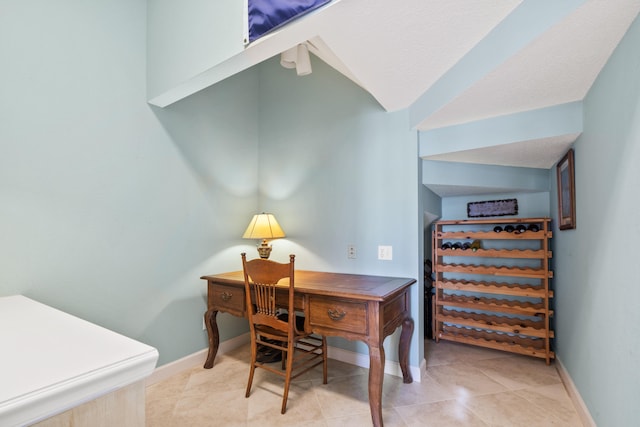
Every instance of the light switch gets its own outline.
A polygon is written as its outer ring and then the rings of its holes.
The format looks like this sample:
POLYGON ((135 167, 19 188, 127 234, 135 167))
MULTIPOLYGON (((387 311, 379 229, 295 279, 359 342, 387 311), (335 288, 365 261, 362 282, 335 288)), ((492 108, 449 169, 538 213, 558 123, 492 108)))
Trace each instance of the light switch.
POLYGON ((392 246, 378 246, 378 259, 381 260, 392 260, 392 246))

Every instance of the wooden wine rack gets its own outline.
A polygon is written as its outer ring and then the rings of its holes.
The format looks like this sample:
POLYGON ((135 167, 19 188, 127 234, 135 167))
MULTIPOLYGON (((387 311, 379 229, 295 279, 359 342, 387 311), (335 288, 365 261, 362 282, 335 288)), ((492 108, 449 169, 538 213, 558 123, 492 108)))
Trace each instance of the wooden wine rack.
POLYGON ((555 333, 550 329, 550 319, 554 314, 549 304, 554 292, 549 288, 553 274, 548 263, 552 255, 548 245, 552 236, 549 218, 510 218, 512 219, 444 220, 436 222, 432 239, 434 256, 435 294, 433 300, 433 335, 437 341, 443 339, 507 351, 542 358, 549 364, 555 356, 550 345, 555 333), (443 243, 469 242, 481 240, 481 249, 442 249, 443 243), (494 231, 494 227, 519 226, 537 225, 538 231, 527 230, 522 232, 494 231))

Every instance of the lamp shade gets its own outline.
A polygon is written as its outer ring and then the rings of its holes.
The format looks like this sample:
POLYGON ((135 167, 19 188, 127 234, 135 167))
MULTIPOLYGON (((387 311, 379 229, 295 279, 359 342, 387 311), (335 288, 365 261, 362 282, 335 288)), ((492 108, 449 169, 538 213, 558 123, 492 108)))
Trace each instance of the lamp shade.
POLYGON ((285 234, 272 213, 262 213, 254 215, 250 223, 242 237, 248 239, 269 239, 285 237, 285 234))

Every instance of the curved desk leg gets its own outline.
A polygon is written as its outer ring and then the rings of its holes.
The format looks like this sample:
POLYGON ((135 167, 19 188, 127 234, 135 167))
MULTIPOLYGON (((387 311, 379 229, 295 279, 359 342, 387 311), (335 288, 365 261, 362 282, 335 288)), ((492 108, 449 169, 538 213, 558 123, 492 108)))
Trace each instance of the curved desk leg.
POLYGON ((370 363, 369 374, 368 389, 370 408, 373 425, 375 427, 383 427, 382 414, 382 406, 381 402, 382 398, 382 390, 385 359, 385 353, 382 344, 378 346, 369 346, 370 363))
POLYGON ((208 335, 209 343, 209 349, 207 358, 204 365, 204 369, 209 369, 213 367, 214 361, 217 354, 218 349, 219 345, 219 333, 217 323, 217 310, 207 310, 204 315, 204 319, 208 335))
MULTIPOLYGON (((369 352, 370 360, 368 390, 371 414, 374 427, 383 427, 382 412, 382 391, 385 361, 385 353, 382 343, 378 346, 369 344, 369 352)), ((403 376, 403 383, 412 383, 413 381, 408 362, 411 337, 414 329, 414 322, 411 317, 407 317, 402 322, 402 326, 399 344, 399 362, 403 376)))
POLYGON ((413 381, 411 373, 408 366, 409 353, 411 338, 414 328, 414 320, 410 317, 408 317, 403 320, 399 344, 399 362, 403 376, 403 383, 412 383, 413 381))

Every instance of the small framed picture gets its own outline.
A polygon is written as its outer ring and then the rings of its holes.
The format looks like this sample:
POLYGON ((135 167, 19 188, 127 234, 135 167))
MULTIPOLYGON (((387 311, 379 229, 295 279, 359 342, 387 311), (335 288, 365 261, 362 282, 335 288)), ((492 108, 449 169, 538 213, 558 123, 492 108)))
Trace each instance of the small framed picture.
POLYGON ((497 216, 518 215, 518 206, 517 199, 505 199, 503 200, 498 200, 475 202, 467 203, 467 215, 469 218, 478 217, 488 217, 497 216))
POLYGON ((560 161, 557 165, 558 204, 559 212, 559 229, 563 230, 576 228, 575 195, 574 152, 571 148, 560 161))

